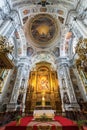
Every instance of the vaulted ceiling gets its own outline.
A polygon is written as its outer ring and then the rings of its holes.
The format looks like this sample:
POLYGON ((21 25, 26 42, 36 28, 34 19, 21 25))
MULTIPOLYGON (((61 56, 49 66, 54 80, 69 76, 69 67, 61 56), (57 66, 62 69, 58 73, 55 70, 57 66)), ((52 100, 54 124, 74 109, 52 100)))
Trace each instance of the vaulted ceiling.
MULTIPOLYGON (((75 9, 79 0, 46 0, 44 6, 43 3, 45 1, 41 0, 22 0, 24 1, 18 0, 12 0, 8 1, 10 4, 12 9, 16 10, 19 12, 19 16, 21 21, 21 24, 23 28, 27 43, 29 57, 30 55, 32 58, 32 63, 40 62, 40 60, 43 61, 43 60, 46 61, 48 57, 52 57, 54 58, 53 64, 54 62, 55 64, 55 59, 60 55, 61 43, 64 44, 64 40, 62 42, 62 37, 65 39, 64 37, 67 37, 64 35, 67 35, 68 29, 66 29, 66 23, 68 15, 68 12, 75 9), (34 52, 32 51, 30 50, 34 50, 34 52)), ((52 60, 51 58, 49 59, 52 60)))
POLYGON ((15 30, 15 34, 18 45, 16 45, 18 52, 19 57, 26 55, 26 49, 27 51, 27 55, 31 60, 32 58, 32 63, 36 62, 35 63, 40 61, 41 59, 46 61, 48 57, 52 60, 50 57, 51 57, 55 60, 53 62, 54 64, 56 60, 60 55, 63 56, 68 56, 69 52, 72 48, 69 47, 69 42, 71 42, 72 34, 72 32, 70 32, 70 25, 69 23, 72 18, 70 20, 70 13, 71 11, 75 13, 78 13, 76 12, 75 12, 81 0, 21 0, 7 0, 10 5, 11 14, 15 23, 17 30, 17 33, 15 30), (17 27, 18 25, 19 27, 18 29, 17 27), (24 52, 23 54, 21 53, 24 52))

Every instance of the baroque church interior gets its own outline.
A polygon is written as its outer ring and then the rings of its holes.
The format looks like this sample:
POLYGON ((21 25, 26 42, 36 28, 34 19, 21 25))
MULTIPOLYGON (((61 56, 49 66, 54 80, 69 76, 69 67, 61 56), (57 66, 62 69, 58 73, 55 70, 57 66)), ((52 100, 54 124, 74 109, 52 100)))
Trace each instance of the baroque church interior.
MULTIPOLYGON (((17 111, 21 111, 23 115, 33 114, 34 110, 43 108, 47 110, 51 108, 51 109, 55 110, 55 113, 72 119, 77 118, 74 115, 75 112, 84 113, 87 120, 87 0, 0 0, 0 113, 12 112, 17 111)), ((81 116, 76 116, 81 118, 81 116)))

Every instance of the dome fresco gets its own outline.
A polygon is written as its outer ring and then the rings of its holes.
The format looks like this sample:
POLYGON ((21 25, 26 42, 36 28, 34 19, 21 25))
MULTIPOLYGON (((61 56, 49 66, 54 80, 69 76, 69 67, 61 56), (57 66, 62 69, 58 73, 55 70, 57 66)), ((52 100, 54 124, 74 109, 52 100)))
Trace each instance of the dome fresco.
POLYGON ((28 41, 31 41, 31 43, 38 47, 48 47, 56 43, 57 40, 58 42, 59 34, 60 30, 58 21, 52 16, 48 14, 47 14, 43 13, 45 14, 40 14, 36 15, 33 17, 29 19, 28 20, 25 25, 25 34, 28 41))
POLYGON ((32 24, 31 25, 31 33, 33 37, 37 42, 41 42, 42 44, 46 42, 49 42, 54 36, 56 28, 55 25, 54 21, 49 17, 48 16, 43 14, 44 15, 38 15, 40 16, 34 19, 33 20, 32 24))

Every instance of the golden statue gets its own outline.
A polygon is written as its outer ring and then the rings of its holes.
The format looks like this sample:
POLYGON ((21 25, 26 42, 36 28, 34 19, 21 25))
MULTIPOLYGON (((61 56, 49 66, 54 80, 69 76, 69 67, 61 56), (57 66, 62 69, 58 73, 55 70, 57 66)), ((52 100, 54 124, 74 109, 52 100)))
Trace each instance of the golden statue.
POLYGON ((6 37, 2 36, 0 36, 0 53, 11 53, 13 50, 13 46, 11 45, 10 44, 7 39, 6 37))
POLYGON ((76 62, 77 68, 83 68, 83 70, 86 66, 87 68, 87 39, 80 39, 76 47, 76 54, 78 55, 78 59, 76 59, 76 62))
POLYGON ((87 89, 87 39, 80 39, 76 47, 76 53, 78 57, 76 60, 76 65, 79 73, 82 79, 84 86, 86 90, 87 91, 86 87, 87 89))

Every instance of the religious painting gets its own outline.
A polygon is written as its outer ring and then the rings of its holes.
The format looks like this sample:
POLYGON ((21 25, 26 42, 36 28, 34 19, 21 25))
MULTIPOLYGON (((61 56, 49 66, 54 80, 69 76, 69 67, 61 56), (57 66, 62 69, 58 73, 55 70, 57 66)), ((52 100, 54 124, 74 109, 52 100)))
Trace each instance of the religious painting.
POLYGON ((53 52, 56 57, 59 57, 60 53, 59 47, 56 47, 53 52))
POLYGON ((25 17, 21 20, 23 20, 23 24, 25 24, 28 19, 28 16, 25 17))
POLYGON ((64 11, 63 10, 59 10, 56 12, 60 15, 63 15, 64 13, 64 11))
POLYGON ((72 38, 72 32, 67 32, 65 36, 65 39, 68 40, 72 38))
POLYGON ((29 47, 27 49, 27 56, 31 56, 32 55, 34 51, 33 48, 29 47))
POLYGON ((31 30, 31 31, 33 38, 39 42, 39 41, 43 43, 43 42, 47 42, 53 38, 55 33, 56 28, 55 25, 54 21, 52 20, 53 19, 47 16, 42 14, 43 15, 39 15, 37 18, 32 21, 31 30))
POLYGON ((59 16, 58 17, 59 21, 63 24, 64 22, 64 18, 59 16))
POLYGON ((68 32, 65 36, 65 53, 68 54, 69 48, 71 41, 72 36, 72 32, 68 32))
POLYGON ((24 11, 23 9, 23 14, 26 15, 30 12, 29 10, 25 9, 24 11))
POLYGON ((40 11, 41 12, 46 12, 47 10, 47 8, 42 8, 41 6, 40 11))
POLYGON ((50 89, 49 82, 48 75, 43 75, 45 76, 39 75, 38 78, 38 83, 37 87, 38 91, 49 91, 50 89))

